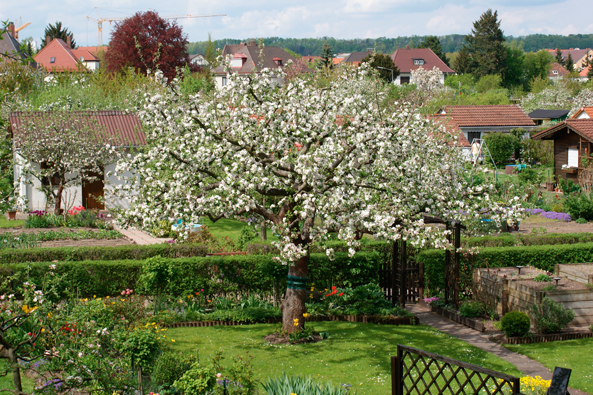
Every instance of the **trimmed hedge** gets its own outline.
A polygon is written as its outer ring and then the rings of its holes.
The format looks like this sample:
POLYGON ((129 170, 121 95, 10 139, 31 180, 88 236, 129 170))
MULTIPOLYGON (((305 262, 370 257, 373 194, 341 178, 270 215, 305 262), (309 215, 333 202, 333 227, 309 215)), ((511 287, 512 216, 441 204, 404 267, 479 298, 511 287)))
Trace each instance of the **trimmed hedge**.
MULTIPOLYGON (((573 244, 515 247, 498 247, 482 248, 477 255, 461 255, 461 271, 471 278, 471 272, 474 268, 512 267, 519 265, 525 266, 529 265, 544 270, 553 272, 555 263, 580 263, 593 261, 593 243, 579 243, 573 244)), ((444 288, 444 274, 445 250, 426 250, 420 252, 417 257, 417 261, 424 263, 425 281, 425 287, 435 291, 444 288)))
MULTIPOLYGON (((166 293, 177 296, 203 289, 210 295, 235 294, 247 295, 251 294, 268 295, 278 292, 283 293, 286 286, 287 267, 267 256, 236 255, 221 257, 217 256, 169 259, 172 274, 170 284, 165 290, 166 293)), ((123 289, 130 288, 139 291, 137 281, 142 271, 143 260, 122 260, 102 261, 58 262, 54 273, 65 276, 62 281, 61 296, 100 297, 118 295, 123 289)), ((333 286, 355 286, 378 282, 378 273, 382 260, 379 254, 360 252, 350 259, 346 254, 336 253, 336 259, 332 262, 325 254, 312 254, 309 267, 308 282, 318 288, 329 288, 333 286)), ((5 264, 0 266, 0 277, 29 270, 28 281, 40 285, 52 262, 28 263, 5 264)))
POLYGON ((474 237, 462 239, 462 247, 502 247, 525 246, 550 245, 564 244, 587 243, 593 242, 593 233, 574 233, 570 234, 511 234, 495 236, 474 237))

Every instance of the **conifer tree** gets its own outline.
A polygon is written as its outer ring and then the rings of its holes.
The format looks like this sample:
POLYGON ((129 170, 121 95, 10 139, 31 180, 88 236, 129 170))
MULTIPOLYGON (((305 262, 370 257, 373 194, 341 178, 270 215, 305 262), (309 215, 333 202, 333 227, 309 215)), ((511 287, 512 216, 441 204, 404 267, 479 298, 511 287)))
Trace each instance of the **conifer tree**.
POLYGON ((73 38, 73 34, 66 28, 62 26, 62 22, 57 21, 54 25, 50 24, 45 28, 44 33, 44 37, 41 38, 41 44, 40 49, 43 49, 46 45, 46 37, 50 36, 50 40, 57 38, 61 39, 65 42, 67 42, 67 37, 70 36, 71 40, 70 45, 72 49, 76 48, 76 44, 73 38))
POLYGON ((564 64, 564 66, 568 72, 574 72, 575 71, 574 66, 575 66, 574 62, 570 53, 569 52, 566 60, 564 64))
POLYGON ((468 52, 465 48, 462 48, 456 57, 453 62, 453 68, 457 73, 462 74, 467 74, 471 72, 471 60, 470 56, 468 52))
POLYGON ((322 52, 321 57, 322 59, 319 65, 320 65, 321 68, 332 68, 333 66, 333 51, 332 47, 328 44, 324 43, 322 47, 322 52))
POLYGON ((505 39, 502 32, 498 18, 497 11, 493 11, 490 9, 483 13, 478 21, 474 22, 471 34, 465 36, 465 45, 464 45, 471 58, 471 73, 478 77, 497 74, 502 75, 505 69, 506 50, 504 45, 505 39))
POLYGON ((559 65, 564 65, 564 61, 562 57, 562 52, 559 47, 558 49, 557 47, 556 52, 555 59, 557 63, 561 64, 559 65))
POLYGON ((428 48, 432 50, 447 66, 449 66, 449 62, 445 53, 443 52, 440 40, 437 36, 427 36, 423 42, 417 48, 428 48))

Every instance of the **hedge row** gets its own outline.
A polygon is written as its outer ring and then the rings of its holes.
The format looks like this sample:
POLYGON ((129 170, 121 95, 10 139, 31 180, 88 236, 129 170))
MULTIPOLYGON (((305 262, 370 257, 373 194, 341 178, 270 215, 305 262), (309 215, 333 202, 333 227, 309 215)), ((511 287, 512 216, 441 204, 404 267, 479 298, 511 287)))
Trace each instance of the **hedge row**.
POLYGON ((467 247, 502 247, 525 246, 553 245, 562 244, 588 243, 593 242, 593 233, 574 233, 570 234, 510 234, 495 236, 474 237, 462 239, 462 246, 467 247))
MULTIPOLYGON (((171 278, 165 289, 166 293, 177 296, 184 295, 203 289, 210 295, 235 294, 247 295, 251 294, 270 295, 276 290, 277 295, 284 292, 286 285, 287 267, 268 256, 238 256, 221 257, 165 258, 170 268, 171 278)), ((141 273, 144 260, 96 260, 73 262, 69 261, 56 263, 56 276, 64 276, 60 283, 60 296, 97 297, 118 295, 123 289, 130 288, 142 293, 138 280, 141 273)), ((355 286, 378 282, 378 271, 382 261, 379 254, 360 252, 350 259, 347 254, 337 253, 333 262, 325 254, 311 254, 308 277, 308 284, 314 284, 317 289, 338 286, 355 286)), ((0 278, 12 274, 28 272, 28 281, 40 285, 52 262, 7 264, 0 266, 0 278)), ((8 291, 0 289, 0 293, 8 291)))
MULTIPOLYGON (((518 265, 525 266, 529 265, 544 270, 553 272, 555 263, 574 263, 593 262, 593 243, 580 243, 578 244, 570 244, 515 247, 488 247, 480 249, 479 253, 475 255, 462 255, 461 262, 461 269, 467 272, 478 267, 513 267, 518 265)), ((427 250, 419 253, 416 260, 424 264, 426 287, 435 290, 444 288, 444 278, 445 250, 427 250)), ((470 272, 465 274, 471 276, 470 272)))

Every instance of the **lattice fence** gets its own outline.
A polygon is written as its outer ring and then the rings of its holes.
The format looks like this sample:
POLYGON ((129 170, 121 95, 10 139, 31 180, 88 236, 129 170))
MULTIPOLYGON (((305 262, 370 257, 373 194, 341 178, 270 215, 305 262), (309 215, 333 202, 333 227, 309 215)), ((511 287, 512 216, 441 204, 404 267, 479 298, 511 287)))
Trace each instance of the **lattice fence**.
POLYGON ((430 395, 434 394, 471 395, 520 395, 520 379, 509 375, 478 366, 406 346, 398 345, 397 352, 397 357, 392 357, 392 395, 430 395))

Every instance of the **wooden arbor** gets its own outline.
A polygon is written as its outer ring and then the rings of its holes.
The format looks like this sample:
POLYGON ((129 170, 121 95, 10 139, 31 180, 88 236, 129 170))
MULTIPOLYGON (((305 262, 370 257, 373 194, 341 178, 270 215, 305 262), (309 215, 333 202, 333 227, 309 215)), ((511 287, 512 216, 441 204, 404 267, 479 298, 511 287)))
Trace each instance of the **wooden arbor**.
MULTIPOLYGON (((412 265, 408 263, 407 243, 401 239, 392 243, 391 259, 384 263, 379 274, 379 282, 388 300, 391 300, 394 305, 398 303, 402 308, 407 303, 415 303, 423 297, 424 285, 424 268, 422 263, 417 262, 412 265)), ((460 257, 459 249, 461 245, 461 229, 467 229, 458 221, 446 221, 439 218, 426 216, 424 222, 428 224, 445 224, 448 231, 452 230, 452 234, 447 234, 448 241, 454 245, 453 265, 451 261, 451 250, 446 250, 444 271, 445 285, 445 303, 453 303, 458 309, 459 305, 460 257)))

